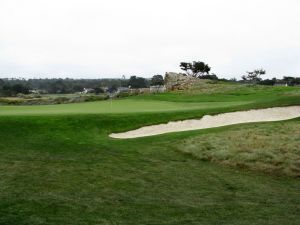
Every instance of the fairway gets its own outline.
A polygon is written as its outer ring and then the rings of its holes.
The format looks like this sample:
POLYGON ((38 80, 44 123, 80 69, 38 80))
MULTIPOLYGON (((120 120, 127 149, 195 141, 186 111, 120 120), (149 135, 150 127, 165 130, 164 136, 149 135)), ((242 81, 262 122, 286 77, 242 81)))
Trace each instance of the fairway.
POLYGON ((298 133, 300 122, 299 117, 293 120, 277 122, 245 124, 208 129, 173 133, 127 140, 109 138, 108 134, 131 130, 144 126, 178 120, 197 118, 207 115, 258 108, 292 105, 300 105, 299 95, 285 97, 285 89, 247 93, 243 92, 231 93, 223 99, 216 95, 169 93, 157 95, 138 96, 118 100, 58 105, 18 106, 0 106, 0 184, 0 224, 37 225, 75 224, 221 224, 299 224, 300 218, 299 165, 298 161, 300 140, 298 133))
POLYGON ((103 101, 83 103, 71 104, 52 105, 24 106, 0 106, 0 115, 49 115, 53 115, 84 114, 104 114, 115 113, 117 114, 124 113, 157 112, 178 111, 188 111, 193 110, 218 108, 242 105, 250 103, 246 101, 224 102, 201 102, 197 103, 181 102, 173 102, 154 100, 137 100, 125 99, 123 100, 117 100, 103 101))

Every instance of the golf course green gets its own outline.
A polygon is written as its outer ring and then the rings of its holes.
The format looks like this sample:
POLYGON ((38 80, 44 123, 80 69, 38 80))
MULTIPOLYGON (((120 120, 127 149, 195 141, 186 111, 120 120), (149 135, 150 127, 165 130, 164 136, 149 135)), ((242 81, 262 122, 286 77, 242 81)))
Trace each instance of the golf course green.
POLYGON ((71 104, 24 106, 0 106, 0 224, 77 224, 262 224, 300 224, 300 151, 300 119, 275 122, 236 125, 211 129, 180 132, 148 137, 124 140, 109 138, 109 133, 125 131, 152 124, 191 118, 200 118, 205 115, 232 111, 280 106, 300 105, 300 87, 272 87, 211 84, 210 88, 185 92, 181 91, 151 95, 140 95, 117 100, 71 104))
POLYGON ((46 105, 24 106, 2 106, 0 109, 0 116, 3 115, 58 115, 81 114, 112 114, 129 113, 152 112, 158 112, 181 111, 187 111, 201 109, 207 109, 225 107, 236 106, 246 104, 249 102, 203 102, 195 103, 159 101, 151 100, 140 100, 122 99, 122 100, 90 102, 85 103, 53 105, 46 105))

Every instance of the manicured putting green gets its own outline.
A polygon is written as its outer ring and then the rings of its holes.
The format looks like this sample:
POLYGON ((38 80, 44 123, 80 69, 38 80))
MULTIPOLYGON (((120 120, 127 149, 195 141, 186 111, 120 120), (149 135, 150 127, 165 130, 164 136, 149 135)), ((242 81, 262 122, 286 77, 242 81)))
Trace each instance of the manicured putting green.
POLYGON ((44 115, 71 114, 97 114, 120 113, 127 113, 150 112, 177 111, 181 111, 203 109, 211 108, 228 107, 246 104, 250 102, 243 101, 239 102, 200 102, 196 103, 176 102, 161 101, 149 100, 136 100, 124 99, 122 100, 114 100, 94 102, 82 103, 70 104, 52 105, 18 106, 0 106, 0 116, 17 115, 44 115))

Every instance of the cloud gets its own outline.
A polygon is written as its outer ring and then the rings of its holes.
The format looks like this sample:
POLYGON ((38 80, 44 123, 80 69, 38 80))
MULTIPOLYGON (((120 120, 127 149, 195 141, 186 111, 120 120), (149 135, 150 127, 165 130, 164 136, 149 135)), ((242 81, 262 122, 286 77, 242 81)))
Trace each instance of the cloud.
POLYGON ((0 0, 0 73, 2 77, 21 75, 27 77, 56 77, 60 76, 79 77, 118 77, 124 74, 128 76, 134 74, 147 76, 168 71, 179 71, 178 65, 180 61, 203 60, 211 65, 214 72, 225 77, 239 76, 246 71, 258 67, 264 67, 272 75, 282 74, 299 75, 300 29, 300 2, 296 0, 243 0, 187 0, 183 2, 178 0, 150 1, 129 0, 125 1, 119 0, 75 0, 71 1, 63 0, 42 1, 38 0, 0 0))

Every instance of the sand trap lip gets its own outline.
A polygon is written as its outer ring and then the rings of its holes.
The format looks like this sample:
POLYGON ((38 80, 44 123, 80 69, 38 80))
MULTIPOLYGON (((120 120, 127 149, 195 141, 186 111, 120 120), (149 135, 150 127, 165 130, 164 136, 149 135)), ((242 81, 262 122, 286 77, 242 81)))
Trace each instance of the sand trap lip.
POLYGON ((300 106, 291 106, 289 107, 278 107, 245 111, 232 112, 215 115, 214 116, 206 115, 200 119, 194 119, 179 121, 169 122, 165 124, 154 125, 142 127, 137 129, 121 133, 113 133, 108 136, 115 138, 122 139, 126 139, 150 136, 168 133, 175 132, 203 129, 225 126, 244 123, 259 122, 276 121, 292 119, 300 116, 300 106))

